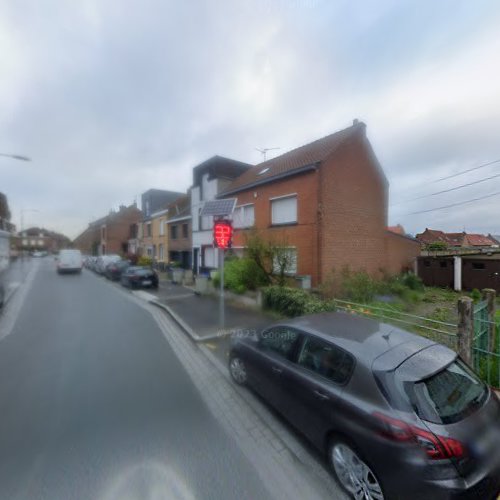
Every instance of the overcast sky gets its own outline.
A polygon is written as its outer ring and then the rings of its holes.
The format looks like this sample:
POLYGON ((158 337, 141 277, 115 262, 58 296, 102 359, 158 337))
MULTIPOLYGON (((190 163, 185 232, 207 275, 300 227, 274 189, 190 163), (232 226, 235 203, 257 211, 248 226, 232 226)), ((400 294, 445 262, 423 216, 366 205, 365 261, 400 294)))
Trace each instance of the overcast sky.
POLYGON ((500 176, 466 188, 412 201, 408 200, 500 174, 500 162, 444 181, 438 179, 500 158, 500 1, 433 1, 241 0, 78 0, 3 0, 0 4, 0 152, 29 155, 34 161, 27 163, 0 157, 0 191, 6 192, 17 224, 24 208, 25 226, 39 225, 75 236, 92 220, 123 204, 130 204, 149 187, 185 191, 191 184, 192 167, 216 153, 254 164, 262 159, 255 147, 280 147, 278 154, 350 125, 355 117, 367 123, 367 133, 390 181, 390 224, 402 223, 411 234, 429 227, 453 231, 500 232, 500 195, 469 204, 422 214, 411 214, 500 192, 500 176))

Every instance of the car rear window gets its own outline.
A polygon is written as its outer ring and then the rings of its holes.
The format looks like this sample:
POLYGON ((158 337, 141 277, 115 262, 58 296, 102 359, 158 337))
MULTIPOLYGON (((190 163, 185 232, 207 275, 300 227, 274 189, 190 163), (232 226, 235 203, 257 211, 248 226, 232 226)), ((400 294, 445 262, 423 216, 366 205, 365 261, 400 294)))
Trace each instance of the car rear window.
POLYGON ((447 424, 458 422, 474 412, 483 405, 487 398, 488 392, 486 385, 460 360, 456 360, 443 370, 428 378, 418 382, 412 382, 407 385, 407 391, 419 417, 432 423, 447 424))

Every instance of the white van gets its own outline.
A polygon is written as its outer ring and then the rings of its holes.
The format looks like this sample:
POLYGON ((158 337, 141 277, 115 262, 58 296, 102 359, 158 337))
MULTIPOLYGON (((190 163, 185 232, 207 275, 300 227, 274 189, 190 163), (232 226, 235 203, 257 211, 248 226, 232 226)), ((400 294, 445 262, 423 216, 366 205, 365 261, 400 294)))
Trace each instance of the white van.
POLYGON ((57 271, 59 274, 67 272, 81 273, 83 265, 83 259, 80 250, 72 249, 64 249, 59 251, 59 255, 57 259, 57 271))

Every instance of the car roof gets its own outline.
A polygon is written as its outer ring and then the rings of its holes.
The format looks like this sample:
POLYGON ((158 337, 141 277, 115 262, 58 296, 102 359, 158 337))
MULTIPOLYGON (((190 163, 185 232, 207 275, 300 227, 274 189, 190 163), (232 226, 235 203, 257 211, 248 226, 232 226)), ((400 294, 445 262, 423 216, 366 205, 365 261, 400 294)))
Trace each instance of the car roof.
POLYGON ((336 345, 351 353, 359 360, 364 360, 365 364, 371 365, 374 360, 382 354, 403 344, 410 347, 407 351, 408 356, 436 343, 425 338, 377 320, 356 315, 351 313, 341 312, 328 312, 299 317, 278 324, 282 325, 291 326, 329 341, 334 341, 336 345))

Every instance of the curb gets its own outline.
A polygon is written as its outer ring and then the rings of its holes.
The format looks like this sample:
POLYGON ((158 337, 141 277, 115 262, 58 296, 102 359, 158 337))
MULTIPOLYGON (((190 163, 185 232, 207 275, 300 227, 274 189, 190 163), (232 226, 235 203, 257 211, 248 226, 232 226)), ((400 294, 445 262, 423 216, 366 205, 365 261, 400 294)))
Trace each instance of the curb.
POLYGON ((150 300, 149 303, 152 304, 168 313, 175 322, 181 327, 184 332, 188 334, 190 338, 196 342, 200 342, 207 339, 201 337, 185 323, 183 319, 168 306, 163 304, 156 300, 150 300))

